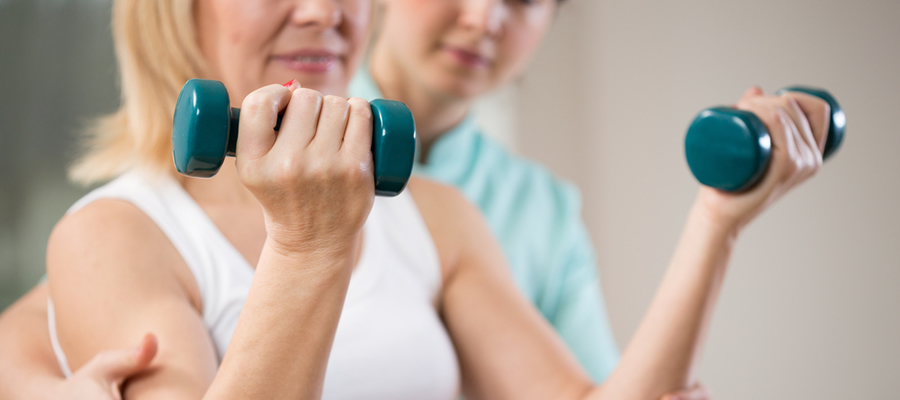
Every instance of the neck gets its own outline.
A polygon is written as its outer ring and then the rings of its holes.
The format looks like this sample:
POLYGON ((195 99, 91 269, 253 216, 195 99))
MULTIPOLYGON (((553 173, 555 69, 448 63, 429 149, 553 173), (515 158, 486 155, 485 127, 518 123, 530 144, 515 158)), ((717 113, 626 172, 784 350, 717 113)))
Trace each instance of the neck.
POLYGON ((417 137, 421 153, 421 160, 425 162, 435 141, 465 119, 471 104, 471 99, 447 96, 428 89, 415 80, 410 74, 405 73, 383 45, 376 43, 372 53, 369 67, 371 76, 385 98, 403 102, 408 106, 415 118, 417 137))

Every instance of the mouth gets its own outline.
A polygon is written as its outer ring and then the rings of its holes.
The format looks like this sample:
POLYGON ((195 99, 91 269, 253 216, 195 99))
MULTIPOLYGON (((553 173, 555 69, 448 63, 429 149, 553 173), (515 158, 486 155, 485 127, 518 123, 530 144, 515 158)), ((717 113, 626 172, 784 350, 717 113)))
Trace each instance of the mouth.
POLYGON ((272 59, 289 69, 299 72, 308 73, 325 73, 330 71, 336 67, 341 61, 341 57, 335 52, 317 49, 304 49, 283 54, 273 56, 272 59))
POLYGON ((477 50, 449 45, 444 45, 443 48, 454 60, 465 66, 472 68, 483 68, 488 67, 491 63, 490 58, 484 55, 477 50))

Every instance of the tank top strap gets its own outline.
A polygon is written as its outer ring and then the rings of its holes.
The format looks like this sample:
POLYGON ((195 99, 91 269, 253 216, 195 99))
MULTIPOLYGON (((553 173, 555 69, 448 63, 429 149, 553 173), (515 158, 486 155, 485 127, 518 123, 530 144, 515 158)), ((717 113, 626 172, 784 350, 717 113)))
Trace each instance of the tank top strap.
POLYGON ((429 294, 429 300, 436 306, 442 283, 442 271, 436 246, 429 230, 409 190, 405 190, 395 197, 389 198, 380 197, 376 199, 370 219, 366 225, 371 227, 371 233, 364 239, 367 250, 371 249, 371 255, 377 259, 394 259, 400 262, 392 262, 386 265, 403 267, 407 269, 406 273, 414 276, 429 294))
MULTIPOLYGON (((196 229, 203 229, 203 224, 196 224, 195 218, 186 217, 183 213, 177 216, 177 211, 189 205, 184 199, 177 195, 177 189, 181 189, 179 184, 170 177, 152 175, 135 171, 127 173, 92 191, 73 204, 66 213, 67 215, 75 212, 96 201, 103 199, 117 199, 129 202, 139 209, 151 219, 167 237, 179 253, 196 278, 203 275, 198 273, 203 261, 202 251, 196 247, 186 226, 192 226, 196 229)), ((203 285, 197 281, 203 299, 207 298, 203 285)))

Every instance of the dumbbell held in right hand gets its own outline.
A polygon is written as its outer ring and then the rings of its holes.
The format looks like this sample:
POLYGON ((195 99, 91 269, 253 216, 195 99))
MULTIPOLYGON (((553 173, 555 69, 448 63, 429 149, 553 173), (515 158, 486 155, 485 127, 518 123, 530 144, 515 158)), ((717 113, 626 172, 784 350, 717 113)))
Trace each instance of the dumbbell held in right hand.
MULTIPOLYGON (((766 174, 771 154, 771 138, 763 122, 753 113, 728 107, 713 107, 701 111, 691 124, 685 138, 685 154, 691 171, 701 184, 726 191, 738 192, 751 188, 766 174)), ((783 89, 777 93, 790 92, 800 92, 818 97, 829 103, 831 116, 823 157, 827 159, 836 152, 844 138, 846 119, 843 111, 833 96, 825 90, 801 86, 794 86, 783 89)))
MULTIPOLYGON (((184 85, 177 101, 173 119, 172 145, 174 162, 179 173, 194 177, 211 177, 217 173, 226 156, 234 156, 237 142, 240 109, 230 107, 230 100, 224 84, 213 80, 191 79, 184 85)), ((414 161, 416 135, 413 117, 407 105, 396 101, 377 99, 370 102, 373 120, 373 132, 372 149, 376 195, 395 196, 403 190, 409 181, 414 161)), ((275 130, 279 130, 282 116, 279 114, 275 130)))

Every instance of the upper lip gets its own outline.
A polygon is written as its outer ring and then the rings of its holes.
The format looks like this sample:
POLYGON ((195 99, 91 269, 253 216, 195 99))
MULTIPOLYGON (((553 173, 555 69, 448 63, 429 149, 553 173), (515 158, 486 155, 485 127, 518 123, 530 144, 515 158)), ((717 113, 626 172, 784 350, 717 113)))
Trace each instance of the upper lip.
POLYGON ((446 47, 458 51, 463 52, 467 54, 472 57, 477 57, 483 60, 488 63, 492 61, 491 57, 485 54, 486 52, 480 50, 476 48, 452 45, 453 44, 447 44, 446 47))

